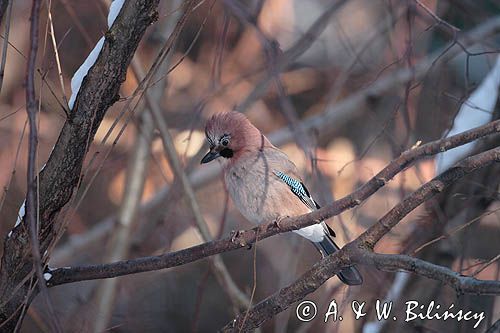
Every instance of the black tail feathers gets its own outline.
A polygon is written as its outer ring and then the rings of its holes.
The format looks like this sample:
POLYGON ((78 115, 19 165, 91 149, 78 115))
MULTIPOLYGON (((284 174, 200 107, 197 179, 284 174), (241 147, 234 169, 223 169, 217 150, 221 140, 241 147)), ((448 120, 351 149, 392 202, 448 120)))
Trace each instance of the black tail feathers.
MULTIPOLYGON (((363 278, 358 270, 355 266, 351 266, 344 269, 337 274, 340 280, 344 283, 351 286, 355 285, 359 285, 363 283, 363 278)), ((339 250, 340 249, 329 235, 325 234, 324 238, 321 242, 313 243, 318 250, 320 251, 323 256, 329 255, 339 250)))

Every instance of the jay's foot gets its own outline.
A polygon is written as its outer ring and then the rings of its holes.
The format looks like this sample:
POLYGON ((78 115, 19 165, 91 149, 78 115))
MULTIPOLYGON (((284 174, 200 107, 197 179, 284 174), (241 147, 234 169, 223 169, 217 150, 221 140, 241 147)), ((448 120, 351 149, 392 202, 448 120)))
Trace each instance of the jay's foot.
POLYGON ((240 240, 240 235, 244 233, 244 230, 234 230, 230 232, 231 238, 231 242, 237 244, 238 244, 242 247, 247 246, 248 249, 251 249, 252 245, 251 244, 247 244, 246 241, 242 236, 240 240))
POLYGON ((282 229, 281 226, 281 222, 285 219, 290 217, 288 216, 280 216, 278 217, 274 220, 273 225, 277 227, 278 229, 282 229))
POLYGON ((231 242, 234 243, 238 244, 241 246, 245 246, 247 245, 245 240, 242 236, 240 240, 240 235, 242 235, 243 234, 245 230, 234 230, 230 232, 231 238, 231 242))
POLYGON ((236 239, 240 234, 240 230, 232 230, 230 233, 231 237, 231 241, 232 243, 236 243, 236 239))

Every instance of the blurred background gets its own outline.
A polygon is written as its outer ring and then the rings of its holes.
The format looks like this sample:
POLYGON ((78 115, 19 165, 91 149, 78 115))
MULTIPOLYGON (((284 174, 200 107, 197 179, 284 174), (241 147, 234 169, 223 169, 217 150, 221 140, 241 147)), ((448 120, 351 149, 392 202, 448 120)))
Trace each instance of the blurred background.
MULTIPOLYGON (((200 166, 199 161, 208 148, 202 131, 207 118, 216 113, 236 109, 242 112, 298 165, 307 186, 321 206, 354 191, 405 149, 445 136, 461 106, 493 69, 500 46, 500 1, 448 0, 306 0, 205 0, 193 11, 171 54, 148 88, 163 114, 184 170, 196 191, 197 203, 213 239, 229 235, 231 231, 253 227, 235 209, 225 192, 217 163, 200 166)), ((191 208, 163 149, 161 136, 147 112, 141 93, 134 94, 138 80, 131 68, 121 89, 120 100, 108 110, 88 154, 79 191, 59 218, 67 224, 67 230, 50 254, 52 267, 101 263, 180 250, 203 242, 191 208)), ((57 315, 67 332, 211 332, 221 328, 235 316, 235 304, 207 259, 179 267, 123 277, 115 280, 82 282, 49 289, 57 315)), ((493 259, 499 254, 498 167, 492 166, 470 176, 411 214, 375 247, 378 252, 410 254, 482 279, 499 279, 499 264, 493 259), (421 249, 424 244, 444 234, 444 238, 421 249)), ((366 281, 362 286, 346 288, 335 276, 307 298, 316 302, 320 315, 308 324, 297 320, 294 306, 265 323, 261 332, 470 332, 473 323, 451 321, 375 322, 373 300, 394 300, 401 317, 405 300, 436 301, 446 307, 453 302, 458 308, 485 311, 486 318, 478 330, 483 331, 500 317, 500 303, 495 297, 457 295, 454 290, 428 279, 403 273, 379 271, 373 267, 360 267, 366 281), (344 321, 324 323, 324 314, 333 298, 340 306, 344 321), (368 315, 355 322, 349 304, 352 299, 367 301, 368 315)), ((71 93, 70 79, 107 29, 108 1, 82 1, 56 0, 42 2, 37 87, 40 104, 38 169, 44 166, 66 117, 63 106, 71 93)), ((0 224, 1 242, 13 227, 26 192, 27 138, 24 82, 28 49, 31 0, 18 0, 13 3, 10 20, 3 18, 2 44, 9 24, 9 44, 0 99, 0 224)), ((320 257, 312 245, 290 232, 260 241, 253 250, 242 249, 221 255, 231 279, 248 299, 255 285, 254 303, 261 300, 300 277, 320 257)), ((360 206, 326 222, 336 231, 339 244, 352 240, 415 189, 436 175, 435 159, 428 158, 407 169, 360 206)), ((161 1, 158 21, 149 28, 136 53, 135 66, 147 72, 184 9, 182 0, 161 1)), ((29 309, 21 332, 49 332, 45 311, 38 297, 29 309)), ((472 113, 490 112, 496 118, 498 83, 485 95, 494 98, 491 110, 468 104, 472 113)), ((500 144, 496 138, 475 144, 474 151, 500 144)))

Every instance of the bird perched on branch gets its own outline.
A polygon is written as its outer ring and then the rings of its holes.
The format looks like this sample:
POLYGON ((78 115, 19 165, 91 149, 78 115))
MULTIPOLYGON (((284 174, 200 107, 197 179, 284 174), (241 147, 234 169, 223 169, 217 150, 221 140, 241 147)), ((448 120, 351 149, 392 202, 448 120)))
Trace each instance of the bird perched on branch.
MULTIPOLYGON (((250 221, 257 224, 275 221, 285 217, 297 216, 308 213, 319 208, 301 180, 297 168, 284 152, 273 146, 267 138, 241 113, 235 111, 213 115, 208 121, 205 130, 206 137, 210 145, 210 151, 202 158, 201 163, 207 163, 222 156, 225 184, 227 189, 238 210, 250 221)), ((335 235, 326 223, 322 222, 293 231, 310 240, 323 256, 329 255, 340 249, 332 239, 335 235)), ((341 281, 348 285, 359 285, 364 281, 356 267, 352 266, 342 270, 338 275, 341 281)))

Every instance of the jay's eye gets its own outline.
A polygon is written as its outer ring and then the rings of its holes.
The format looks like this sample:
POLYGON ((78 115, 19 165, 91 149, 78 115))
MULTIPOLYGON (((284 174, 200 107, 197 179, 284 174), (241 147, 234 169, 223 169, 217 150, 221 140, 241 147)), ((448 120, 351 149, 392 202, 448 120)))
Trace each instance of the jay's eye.
POLYGON ((227 146, 229 144, 229 140, 226 138, 225 138, 221 140, 221 144, 224 146, 227 146))

